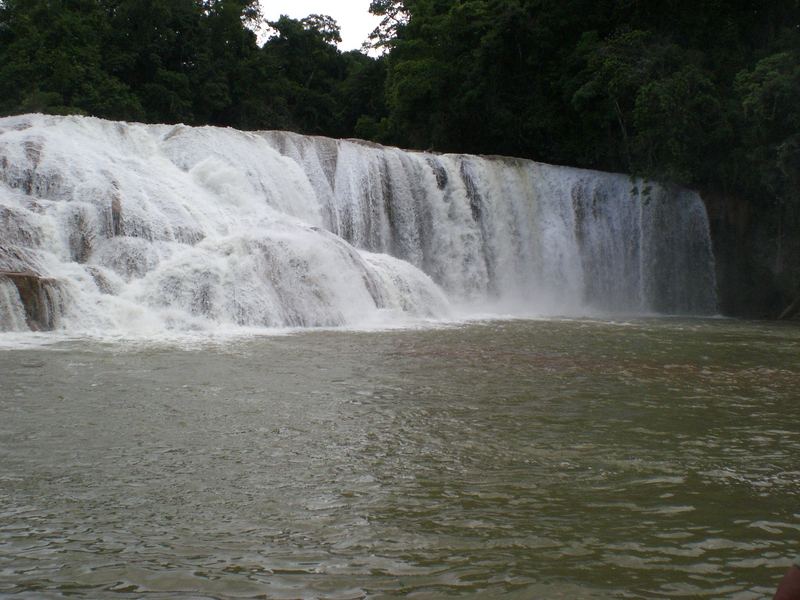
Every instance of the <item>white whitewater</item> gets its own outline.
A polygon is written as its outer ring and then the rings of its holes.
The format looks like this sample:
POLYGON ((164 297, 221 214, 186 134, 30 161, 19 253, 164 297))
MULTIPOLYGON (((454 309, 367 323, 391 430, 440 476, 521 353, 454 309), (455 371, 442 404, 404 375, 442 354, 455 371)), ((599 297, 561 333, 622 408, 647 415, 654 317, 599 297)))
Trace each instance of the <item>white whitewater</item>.
POLYGON ((551 166, 524 160, 410 152, 353 141, 302 136, 283 132, 250 133, 227 129, 117 123, 90 118, 28 115, 0 119, 0 330, 57 329, 75 333, 116 332, 146 335, 166 331, 208 331, 237 328, 389 325, 411 319, 444 319, 458 310, 496 310, 515 315, 576 315, 606 313, 653 313, 710 314, 716 310, 714 269, 705 208, 696 193, 650 186, 626 176, 551 166))

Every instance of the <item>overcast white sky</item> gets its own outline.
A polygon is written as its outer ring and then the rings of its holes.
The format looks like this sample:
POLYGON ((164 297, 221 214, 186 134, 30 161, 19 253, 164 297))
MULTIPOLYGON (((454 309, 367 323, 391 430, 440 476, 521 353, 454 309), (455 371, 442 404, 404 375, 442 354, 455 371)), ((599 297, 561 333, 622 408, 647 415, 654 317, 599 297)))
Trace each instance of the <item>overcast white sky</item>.
POLYGON ((381 20, 368 12, 370 0, 260 0, 264 17, 269 20, 276 20, 282 13, 296 19, 302 18, 312 14, 323 14, 332 16, 338 23, 341 29, 342 42, 339 47, 343 50, 360 49, 362 44, 381 20))

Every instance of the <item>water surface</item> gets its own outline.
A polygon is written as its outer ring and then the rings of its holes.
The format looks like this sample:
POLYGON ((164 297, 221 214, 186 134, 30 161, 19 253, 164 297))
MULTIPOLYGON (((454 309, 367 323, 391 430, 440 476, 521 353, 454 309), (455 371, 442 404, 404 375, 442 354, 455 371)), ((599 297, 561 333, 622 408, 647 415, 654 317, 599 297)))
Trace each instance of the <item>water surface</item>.
POLYGON ((426 598, 467 597, 548 598, 769 597, 800 543, 800 425, 796 416, 800 385, 800 327, 718 320, 653 319, 619 323, 592 321, 520 321, 481 323, 440 329, 375 332, 314 331, 279 337, 259 337, 190 346, 64 341, 44 348, 0 349, 0 595, 36 598, 426 598))

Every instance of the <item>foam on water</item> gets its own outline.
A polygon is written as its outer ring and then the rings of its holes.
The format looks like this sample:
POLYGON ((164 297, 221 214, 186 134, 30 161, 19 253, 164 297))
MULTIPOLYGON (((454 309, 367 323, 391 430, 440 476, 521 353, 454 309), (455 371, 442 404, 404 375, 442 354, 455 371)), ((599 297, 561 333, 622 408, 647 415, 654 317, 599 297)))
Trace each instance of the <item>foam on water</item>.
POLYGON ((608 312, 706 314, 715 312, 714 271, 705 210, 696 193, 647 185, 625 176, 551 166, 523 160, 407 152, 363 143, 278 132, 251 133, 217 128, 114 123, 91 118, 29 115, 0 119, 0 331, 51 329, 77 334, 152 336, 183 332, 213 333, 271 328, 392 326, 488 313, 512 315, 590 315, 608 312))

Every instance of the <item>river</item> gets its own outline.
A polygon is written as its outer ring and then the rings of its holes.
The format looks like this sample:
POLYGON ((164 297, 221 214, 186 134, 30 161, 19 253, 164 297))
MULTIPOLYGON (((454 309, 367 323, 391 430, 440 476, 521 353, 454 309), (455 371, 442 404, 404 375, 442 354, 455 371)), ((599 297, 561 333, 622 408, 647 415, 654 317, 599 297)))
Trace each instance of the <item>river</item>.
POLYGON ((0 594, 27 598, 441 598, 454 596, 496 598, 756 598, 769 597, 799 546, 800 428, 796 415, 800 381, 800 329, 797 325, 753 323, 721 319, 641 319, 628 321, 566 320, 490 321, 431 328, 373 332, 315 330, 268 336, 152 342, 61 339, 27 333, 0 348, 0 594))

